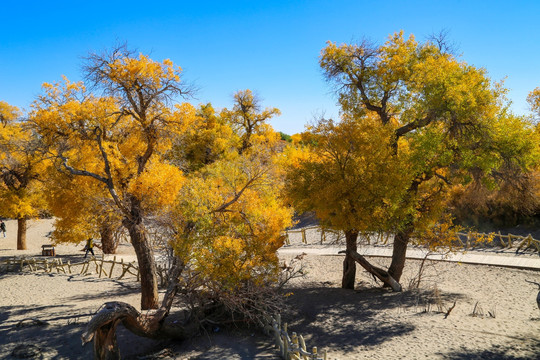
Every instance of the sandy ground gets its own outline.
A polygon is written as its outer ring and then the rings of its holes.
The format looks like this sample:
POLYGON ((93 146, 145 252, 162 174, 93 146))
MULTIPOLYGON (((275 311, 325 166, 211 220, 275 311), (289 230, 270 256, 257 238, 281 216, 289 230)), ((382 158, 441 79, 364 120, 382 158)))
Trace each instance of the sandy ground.
MULTIPOLYGON (((287 290, 291 293, 287 299, 288 307, 281 316, 289 325, 289 332, 295 331, 303 335, 308 345, 328 350, 328 359, 540 359, 540 311, 536 304, 537 288, 524 280, 540 282, 540 272, 439 262, 426 263, 419 289, 408 289, 401 293, 393 293, 383 289, 365 271, 357 270, 357 287, 355 291, 340 289, 342 256, 326 256, 306 255, 304 263, 307 275, 291 281, 287 290), (455 303, 455 307, 445 320, 444 314, 455 303)), ((139 307, 139 289, 135 277, 120 280, 99 278, 96 274, 85 275, 36 272, 0 272, 0 359, 13 359, 12 351, 21 344, 37 346, 43 359, 92 359, 91 345, 81 347, 80 336, 86 323, 105 301, 120 300, 139 307), (36 325, 27 319, 46 321, 47 325, 36 325)), ((166 349, 170 359, 278 359, 271 339, 254 329, 225 329, 182 343, 142 339, 119 329, 119 342, 124 359, 143 359, 142 355, 166 349)), ((41 245, 50 243, 46 235, 51 229, 51 220, 33 221, 28 231, 28 251, 17 251, 15 238, 16 222, 7 221, 7 238, 0 237, 0 260, 22 255, 40 257, 41 245)), ((82 260, 81 245, 57 245, 57 257, 74 262, 82 260)), ((420 261, 408 261, 402 283, 405 288, 417 277, 420 261)), ((129 262, 134 259, 131 247, 123 245, 119 254, 129 262)), ((389 259, 371 258, 378 265, 386 266, 389 259)), ((293 238, 293 246, 301 253, 302 247, 293 238)))

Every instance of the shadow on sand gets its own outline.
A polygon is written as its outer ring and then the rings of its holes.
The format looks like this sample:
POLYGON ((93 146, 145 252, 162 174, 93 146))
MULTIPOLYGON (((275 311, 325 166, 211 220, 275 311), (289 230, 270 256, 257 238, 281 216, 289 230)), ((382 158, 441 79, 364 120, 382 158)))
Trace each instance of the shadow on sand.
POLYGON ((496 345, 492 346, 492 348, 485 350, 474 350, 466 349, 443 354, 437 354, 440 359, 449 360, 482 360, 486 359, 495 360, 540 360, 540 340, 534 339, 528 339, 530 340, 516 342, 516 344, 496 345), (512 354, 516 349, 519 349, 521 353, 527 353, 530 355, 520 356, 516 356, 512 354))
MULTIPOLYGON (((340 348, 343 352, 357 351, 359 346, 369 347, 379 345, 398 337, 411 333, 415 329, 414 325, 395 320, 388 312, 393 310, 397 312, 403 309, 418 306, 420 301, 434 301, 428 292, 413 292, 409 291, 396 293, 380 288, 373 288, 354 291, 339 288, 323 287, 312 288, 292 288, 288 289, 293 293, 287 300, 288 309, 283 318, 285 322, 289 322, 289 333, 297 331, 310 339, 309 346, 317 346, 321 348, 340 348)), ((441 294, 441 300, 447 303, 460 298, 460 294, 441 294)))

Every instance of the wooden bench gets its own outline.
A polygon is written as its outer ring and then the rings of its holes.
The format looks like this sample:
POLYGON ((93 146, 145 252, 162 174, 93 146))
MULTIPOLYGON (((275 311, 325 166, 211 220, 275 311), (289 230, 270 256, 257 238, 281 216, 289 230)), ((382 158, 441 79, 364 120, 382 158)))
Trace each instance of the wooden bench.
POLYGON ((55 250, 55 246, 53 245, 42 245, 42 256, 54 256, 56 255, 55 250))

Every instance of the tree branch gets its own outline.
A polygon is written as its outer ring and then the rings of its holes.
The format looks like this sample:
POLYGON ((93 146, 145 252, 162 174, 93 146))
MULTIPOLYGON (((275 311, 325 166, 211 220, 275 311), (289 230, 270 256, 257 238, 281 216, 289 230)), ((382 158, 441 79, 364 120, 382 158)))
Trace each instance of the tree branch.
POLYGON ((401 292, 402 288, 400 284, 386 271, 373 265, 367 261, 364 257, 355 251, 345 250, 344 251, 340 251, 340 253, 344 252, 351 257, 357 262, 366 270, 387 285, 391 287, 393 291, 397 292, 401 292))
POLYGON ((232 199, 211 212, 211 213, 224 212, 226 211, 228 207, 237 201, 242 195, 245 190, 264 174, 265 171, 261 171, 260 173, 256 174, 250 179, 248 181, 242 188, 232 199))
POLYGON ((411 122, 395 130, 396 139, 398 139, 402 136, 416 129, 424 127, 431 123, 431 122, 435 120, 435 114, 430 112, 427 116, 422 119, 418 119, 411 122))

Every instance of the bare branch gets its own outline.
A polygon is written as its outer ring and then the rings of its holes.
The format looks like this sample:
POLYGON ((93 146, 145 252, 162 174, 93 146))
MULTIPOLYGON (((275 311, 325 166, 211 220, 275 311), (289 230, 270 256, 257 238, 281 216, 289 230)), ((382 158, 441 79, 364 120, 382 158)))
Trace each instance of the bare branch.
POLYGON ((448 40, 450 32, 450 30, 446 29, 442 29, 437 33, 433 33, 427 37, 427 41, 437 47, 441 53, 448 54, 456 56, 459 49, 457 44, 448 40))

